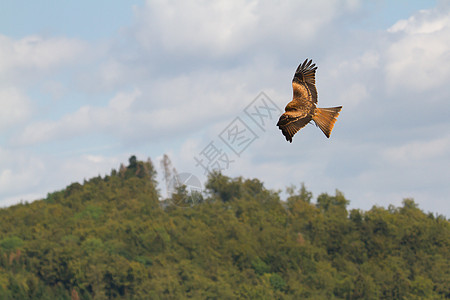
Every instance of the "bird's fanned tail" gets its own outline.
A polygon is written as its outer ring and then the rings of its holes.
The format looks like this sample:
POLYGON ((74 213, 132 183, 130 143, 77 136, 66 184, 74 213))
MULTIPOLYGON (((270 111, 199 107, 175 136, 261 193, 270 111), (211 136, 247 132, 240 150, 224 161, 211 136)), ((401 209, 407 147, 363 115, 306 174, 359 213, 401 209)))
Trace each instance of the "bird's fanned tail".
POLYGON ((340 107, 324 108, 316 108, 315 114, 312 118, 312 119, 318 127, 322 130, 325 135, 329 138, 332 131, 337 118, 342 108, 342 106, 338 106, 340 107))

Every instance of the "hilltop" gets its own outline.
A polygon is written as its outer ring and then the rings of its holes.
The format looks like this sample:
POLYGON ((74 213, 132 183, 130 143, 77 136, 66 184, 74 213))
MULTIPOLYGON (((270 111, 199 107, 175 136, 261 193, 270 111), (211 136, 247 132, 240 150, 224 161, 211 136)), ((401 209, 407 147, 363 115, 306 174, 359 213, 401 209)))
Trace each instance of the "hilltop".
POLYGON ((402 207, 374 207, 368 211, 347 208, 349 202, 341 191, 336 191, 335 195, 321 194, 315 200, 305 186, 288 188, 289 197, 283 201, 277 192, 267 189, 259 179, 230 178, 219 173, 210 173, 205 193, 192 195, 182 186, 165 202, 159 201, 155 169, 151 161, 139 161, 131 157, 128 165, 104 177, 98 176, 84 182, 72 184, 60 191, 49 193, 45 199, 17 205, 0 210, 0 299, 218 299, 444 299, 450 297, 450 224, 445 217, 423 212, 412 199, 404 199, 402 207), (196 198, 195 205, 185 199, 196 198))

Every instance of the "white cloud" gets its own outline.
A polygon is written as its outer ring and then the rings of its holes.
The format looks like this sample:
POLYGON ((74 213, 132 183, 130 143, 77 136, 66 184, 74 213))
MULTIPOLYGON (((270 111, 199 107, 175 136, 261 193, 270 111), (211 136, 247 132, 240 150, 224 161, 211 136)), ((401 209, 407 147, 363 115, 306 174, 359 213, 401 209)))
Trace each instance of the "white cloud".
POLYGON ((74 156, 59 162, 59 165, 55 167, 60 174, 69 174, 62 180, 58 180, 56 181, 62 188, 67 185, 75 181, 82 182, 83 179, 88 179, 98 175, 103 176, 110 173, 111 169, 118 169, 120 164, 125 162, 122 157, 114 155, 115 156, 110 156, 86 154, 74 156))
POLYGON ((95 133, 101 133, 107 131, 111 131, 120 130, 124 123, 126 124, 131 117, 129 107, 141 93, 138 89, 130 93, 118 93, 115 97, 110 100, 109 104, 105 107, 83 106, 73 113, 67 114, 57 121, 39 121, 26 126, 23 132, 12 141, 19 145, 28 145, 61 139, 69 139, 81 135, 85 135, 95 133))
POLYGON ((399 38, 391 44, 387 50, 387 77, 388 85, 392 88, 406 88, 410 90, 419 91, 429 90, 436 87, 446 85, 450 80, 450 13, 448 9, 444 11, 440 11, 436 9, 420 11, 406 20, 400 20, 387 30, 392 34, 399 35, 399 38))
POLYGON ((139 7, 135 12, 139 21, 136 33, 137 40, 150 51, 164 51, 164 55, 179 56, 189 55, 206 58, 236 54, 254 50, 263 51, 265 46, 272 48, 271 43, 280 47, 289 45, 293 47, 314 37, 316 33, 344 12, 356 10, 360 1, 285 1, 275 4, 269 1, 218 1, 212 2, 199 0, 187 2, 155 1, 147 1, 144 8, 139 7))
POLYGON ((65 38, 45 38, 38 36, 28 36, 16 41, 3 35, 0 35, 0 66, 0 78, 7 79, 12 75, 18 76, 21 72, 27 72, 39 70, 47 70, 54 67, 71 63, 83 53, 86 49, 86 44, 78 40, 65 38))
POLYGON ((379 69, 380 59, 380 55, 377 51, 371 50, 367 50, 360 55, 356 57, 352 57, 348 60, 345 60, 339 63, 335 64, 334 69, 331 69, 330 72, 334 77, 342 76, 343 73, 349 73, 356 74, 373 70, 379 69))
POLYGON ((110 60, 101 65, 99 72, 99 78, 94 83, 96 84, 99 80, 102 84, 102 86, 109 87, 113 87, 122 83, 126 78, 129 73, 125 65, 122 64, 118 61, 114 60, 110 60))
POLYGON ((0 206, 2 206, 2 200, 7 197, 17 194, 33 193, 34 189, 39 188, 39 185, 42 181, 42 174, 45 174, 46 169, 42 159, 19 150, 13 150, 5 149, 0 147, 0 206))
POLYGON ((70 156, 60 155, 53 155, 45 156, 32 154, 24 151, 11 151, 0 148, 0 207, 11 205, 20 201, 32 201, 38 199, 44 198, 47 194, 63 188, 73 182, 83 182, 83 179, 88 179, 98 175, 103 176, 110 173, 111 169, 117 169, 122 162, 127 158, 123 155, 108 156, 87 154, 78 154, 70 156))
POLYGON ((436 32, 445 29, 445 27, 448 27, 448 19, 449 15, 447 11, 442 14, 436 14, 436 9, 431 10, 421 10, 416 14, 410 17, 406 20, 400 20, 388 29, 388 32, 394 33, 401 32, 405 32, 409 34, 428 34, 436 32))
POLYGON ((424 163, 428 161, 433 161, 437 160, 442 159, 450 152, 450 135, 445 137, 438 138, 431 140, 422 140, 410 142, 404 145, 391 147, 383 151, 383 156, 391 163, 396 165, 401 164, 409 164, 413 163, 417 165, 420 163, 424 163))
POLYGON ((366 86, 360 83, 354 83, 349 86, 349 88, 340 95, 339 100, 337 100, 339 105, 344 105, 347 109, 351 109, 356 106, 360 103, 368 98, 369 94, 366 86))
POLYGON ((65 94, 66 96, 67 91, 68 91, 64 84, 58 81, 52 80, 48 80, 42 84, 42 91, 47 94, 51 95, 53 99, 58 100, 62 99, 65 94))
MULTIPOLYGON (((86 135, 110 133, 116 139, 122 140, 149 138, 164 138, 168 135, 173 139, 205 128, 206 124, 208 128, 213 126, 231 114, 236 114, 252 101, 261 90, 266 90, 279 73, 271 63, 264 65, 257 59, 251 61, 248 66, 227 70, 219 70, 201 69, 188 75, 182 75, 148 81, 142 88, 136 88, 131 92, 118 92, 109 102, 106 106, 85 105, 73 112, 66 114, 55 120, 39 120, 28 125, 14 141, 15 145, 29 145, 86 135)), ((289 89, 289 79, 286 85, 289 89)))
POLYGON ((19 90, 13 87, 7 88, 0 88, 0 130, 6 129, 13 125, 20 123, 27 119, 31 113, 31 107, 28 98, 19 90))

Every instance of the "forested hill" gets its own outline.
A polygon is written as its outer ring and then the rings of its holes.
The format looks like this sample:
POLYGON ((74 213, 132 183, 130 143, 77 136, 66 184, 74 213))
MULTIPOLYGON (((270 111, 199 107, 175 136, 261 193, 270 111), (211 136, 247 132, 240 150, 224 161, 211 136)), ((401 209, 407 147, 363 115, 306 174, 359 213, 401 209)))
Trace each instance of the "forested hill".
POLYGON ((130 164, 104 177, 93 178, 81 184, 75 182, 63 190, 49 194, 46 199, 17 205, 0 210, 0 299, 229 299, 450 299, 450 224, 444 217, 423 213, 411 199, 404 200, 402 207, 375 207, 368 211, 347 210, 348 200, 338 191, 333 195, 321 194, 313 201, 311 193, 303 186, 299 189, 290 189, 290 197, 281 201, 278 193, 268 189, 257 179, 229 178, 219 174, 212 174, 207 182, 205 195, 196 194, 196 206, 183 205, 183 199, 191 199, 183 187, 163 205, 159 202, 153 163, 130 159, 130 164))

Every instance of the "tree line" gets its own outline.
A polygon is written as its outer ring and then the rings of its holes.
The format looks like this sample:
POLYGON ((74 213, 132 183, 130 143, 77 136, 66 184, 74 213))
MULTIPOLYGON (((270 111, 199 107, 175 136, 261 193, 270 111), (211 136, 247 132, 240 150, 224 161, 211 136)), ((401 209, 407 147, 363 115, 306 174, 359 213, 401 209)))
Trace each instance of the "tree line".
POLYGON ((401 207, 374 207, 367 211, 348 209, 349 202, 339 190, 333 195, 324 193, 315 198, 305 185, 287 187, 288 199, 280 199, 280 193, 266 188, 258 179, 231 178, 218 173, 210 174, 203 193, 190 194, 186 186, 180 186, 170 198, 160 202, 154 166, 150 160, 140 161, 132 156, 127 164, 103 177, 99 176, 81 183, 74 183, 60 191, 49 193, 45 199, 0 209, 0 299, 297 299, 450 299, 450 224, 444 216, 423 212, 412 199, 405 199, 401 207), (191 205, 192 196, 196 205, 191 205))

